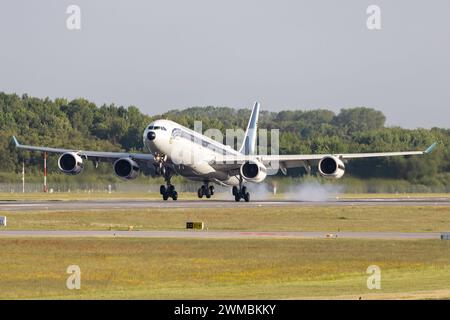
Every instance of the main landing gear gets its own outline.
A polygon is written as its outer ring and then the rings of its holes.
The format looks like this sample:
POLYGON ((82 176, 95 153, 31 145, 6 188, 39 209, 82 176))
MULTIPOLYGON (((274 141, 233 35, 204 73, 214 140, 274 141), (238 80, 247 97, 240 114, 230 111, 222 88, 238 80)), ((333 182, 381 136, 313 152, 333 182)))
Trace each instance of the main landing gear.
POLYGON ((236 186, 233 186, 232 193, 235 198, 235 201, 238 202, 242 199, 246 200, 245 201, 245 202, 249 202, 250 200, 250 194, 245 186, 240 187, 240 188, 236 186))
POLYGON ((213 194, 214 196, 214 186, 209 186, 208 182, 205 182, 198 190, 198 196, 199 198, 203 198, 204 195, 205 197, 209 199, 213 194))
POLYGON ((246 200, 245 201, 245 202, 249 202, 250 200, 250 194, 247 190, 247 187, 242 185, 243 184, 243 180, 242 177, 240 177, 239 186, 233 186, 232 191, 233 196, 235 197, 235 201, 238 202, 242 199, 246 200))
POLYGON ((166 185, 161 185, 160 188, 160 193, 165 201, 170 197, 175 201, 178 199, 178 194, 176 190, 174 185, 172 185, 170 181, 173 174, 172 173, 170 169, 170 168, 165 167, 164 174, 164 180, 165 178, 166 185))

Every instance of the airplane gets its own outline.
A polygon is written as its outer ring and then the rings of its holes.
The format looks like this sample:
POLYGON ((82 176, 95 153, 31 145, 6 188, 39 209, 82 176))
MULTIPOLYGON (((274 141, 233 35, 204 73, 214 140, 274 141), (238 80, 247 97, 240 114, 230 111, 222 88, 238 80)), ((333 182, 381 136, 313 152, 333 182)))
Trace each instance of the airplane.
POLYGON ((253 107, 241 147, 237 150, 170 120, 157 120, 150 123, 143 132, 144 153, 110 152, 76 150, 23 145, 13 135, 13 140, 17 148, 33 151, 61 154, 58 160, 58 167, 64 174, 75 175, 80 174, 84 167, 84 161, 92 160, 97 168, 99 161, 113 162, 113 168, 116 175, 122 179, 129 180, 137 177, 142 165, 153 166, 156 174, 164 177, 165 184, 160 186, 160 190, 163 200, 178 200, 178 194, 170 179, 175 175, 180 175, 190 180, 203 182, 197 193, 199 198, 210 198, 214 193, 214 186, 209 184, 214 183, 225 186, 231 186, 234 200, 238 202, 242 199, 246 202, 250 201, 250 193, 245 184, 246 182, 257 183, 264 181, 270 169, 281 170, 285 175, 288 168, 304 167, 307 171, 311 169, 311 165, 317 165, 319 174, 325 178, 338 179, 345 175, 345 161, 360 158, 422 155, 429 154, 436 146, 436 142, 423 151, 360 153, 351 153, 280 155, 256 155, 257 130, 260 105, 257 101, 253 107))

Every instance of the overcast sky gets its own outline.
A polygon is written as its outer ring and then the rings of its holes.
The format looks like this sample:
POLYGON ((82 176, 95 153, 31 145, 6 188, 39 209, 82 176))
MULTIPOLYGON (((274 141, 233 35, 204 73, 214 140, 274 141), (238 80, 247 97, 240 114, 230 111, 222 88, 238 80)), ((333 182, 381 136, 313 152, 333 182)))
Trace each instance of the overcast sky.
POLYGON ((419 1, 313 0, 309 1, 291 0, 189 0, 143 1, 93 0, 42 0, 38 1, 2 0, 0 4, 0 91, 46 97, 87 98, 99 104, 135 105, 148 114, 158 114, 170 109, 209 105, 240 107, 250 107, 255 100, 261 101, 263 109, 269 110, 326 108, 336 111, 345 107, 366 106, 382 110, 388 118, 388 124, 409 127, 450 127, 450 0, 419 1), (70 30, 66 28, 67 8, 72 3, 81 8, 81 30, 70 30), (376 3, 381 9, 381 30, 368 30, 366 7, 376 3))

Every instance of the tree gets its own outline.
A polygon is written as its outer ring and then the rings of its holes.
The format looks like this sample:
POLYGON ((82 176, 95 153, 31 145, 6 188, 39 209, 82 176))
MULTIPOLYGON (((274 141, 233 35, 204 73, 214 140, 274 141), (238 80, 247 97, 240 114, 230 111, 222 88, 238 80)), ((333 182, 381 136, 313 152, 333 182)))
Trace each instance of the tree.
POLYGON ((341 128, 345 129, 347 134, 352 134, 356 132, 375 130, 383 129, 386 119, 382 112, 369 108, 361 107, 357 107, 359 108, 342 109, 338 115, 334 119, 334 124, 341 128))
MULTIPOLYGON (((23 143, 45 145, 60 147, 111 151, 126 150, 142 151, 142 133, 147 125, 154 119, 161 118, 169 119, 191 128, 196 120, 202 119, 203 129, 216 128, 225 133, 225 129, 245 129, 251 110, 209 106, 169 111, 160 116, 152 117, 142 114, 136 106, 123 107, 112 104, 98 107, 92 102, 81 98, 70 101, 63 99, 41 99, 22 95, 0 93, 0 173, 20 171, 22 157, 29 160, 29 171, 41 171, 41 154, 16 150, 11 142, 11 136, 16 135, 23 143)), ((435 141, 439 141, 439 147, 428 157, 395 158, 378 158, 354 160, 347 163, 348 174, 362 178, 376 177, 406 179, 410 182, 431 185, 450 185, 450 129, 432 128, 431 130, 421 129, 410 130, 397 127, 388 128, 384 126, 386 117, 379 111, 371 108, 355 108, 343 109, 336 115, 331 111, 324 109, 306 111, 294 110, 276 112, 262 111, 260 115, 259 128, 280 129, 280 154, 334 153, 386 151, 403 150, 421 150, 435 141)), ((56 163, 57 157, 49 158, 50 170, 58 171, 56 163)), ((110 172, 110 166, 102 167, 100 171, 110 172)))

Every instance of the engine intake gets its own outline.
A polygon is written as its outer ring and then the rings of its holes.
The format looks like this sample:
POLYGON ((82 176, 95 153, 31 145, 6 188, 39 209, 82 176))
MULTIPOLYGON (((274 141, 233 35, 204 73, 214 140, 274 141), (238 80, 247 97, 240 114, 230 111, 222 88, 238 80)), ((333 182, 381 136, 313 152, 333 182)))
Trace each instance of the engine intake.
POLYGON ((114 164, 114 170, 116 175, 121 178, 127 180, 134 179, 138 176, 140 168, 139 167, 137 163, 133 160, 129 158, 123 158, 116 160, 114 164))
POLYGON ((265 179, 267 175, 267 171, 264 165, 256 161, 247 161, 241 166, 240 171, 241 174, 244 179, 251 182, 261 182, 265 179))
POLYGON ((318 168, 319 172, 322 176, 326 178, 337 179, 342 178, 345 172, 345 166, 343 162, 338 158, 334 156, 326 156, 319 161, 318 168))
POLYGON ((66 174, 75 175, 79 174, 83 171, 84 167, 83 161, 81 157, 77 154, 73 152, 68 152, 61 155, 58 160, 58 166, 60 170, 66 174))

